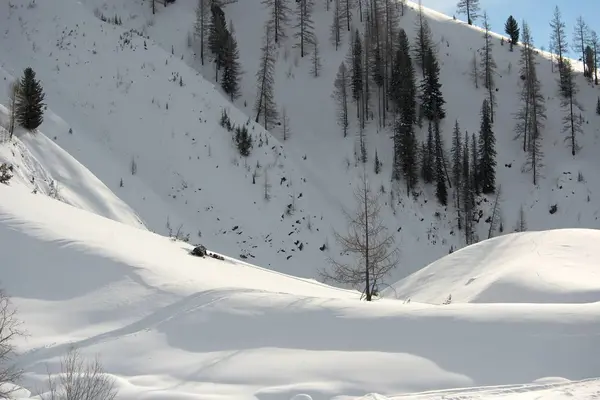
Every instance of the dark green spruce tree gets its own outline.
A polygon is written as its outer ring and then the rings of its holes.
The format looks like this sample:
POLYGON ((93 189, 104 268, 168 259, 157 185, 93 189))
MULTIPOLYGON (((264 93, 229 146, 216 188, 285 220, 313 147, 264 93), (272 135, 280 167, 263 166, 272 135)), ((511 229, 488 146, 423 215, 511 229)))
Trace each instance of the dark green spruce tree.
POLYGON ((394 134, 395 166, 394 170, 395 178, 399 179, 400 171, 406 182, 407 194, 417 185, 417 156, 418 146, 414 130, 414 124, 416 120, 416 87, 414 66, 411 58, 408 38, 404 30, 400 30, 399 37, 399 47, 396 53, 390 82, 389 95, 396 107, 396 120, 394 134))
POLYGON ((478 151, 479 159, 478 165, 479 175, 479 179, 481 187, 481 191, 485 194, 489 194, 495 192, 495 178, 496 162, 495 137, 490 116, 490 109, 488 99, 484 99, 481 111, 481 125, 479 135, 479 147, 478 151))
POLYGON ((600 95, 597 100, 596 111, 597 115, 600 115, 600 95))
POLYGON ((221 86, 226 94, 227 93, 232 101, 240 97, 240 78, 241 68, 239 60, 239 53, 238 46, 232 22, 230 22, 230 27, 223 51, 224 52, 223 61, 223 72, 221 82, 221 86))
POLYGON ((447 204, 448 195, 446 182, 444 148, 441 136, 439 120, 434 122, 435 140, 435 155, 434 159, 435 163, 436 196, 441 205, 446 206, 447 204))
POLYGON ((510 51, 513 51, 513 45, 518 44, 520 33, 520 29, 518 23, 514 17, 510 15, 507 20, 505 24, 505 32, 509 37, 510 51))
POLYGON ((353 41, 349 49, 349 53, 347 57, 347 65, 350 66, 350 83, 352 94, 352 99, 356 102, 357 108, 357 118, 360 118, 361 103, 363 88, 363 66, 362 62, 363 58, 363 49, 361 36, 359 31, 357 28, 354 34, 353 41))
POLYGON ((463 152, 462 135, 458 120, 456 120, 452 138, 451 155, 451 161, 452 165, 451 170, 451 179, 453 184, 455 205, 457 212, 457 220, 458 230, 462 229, 461 206, 461 186, 463 181, 462 176, 462 162, 463 152))
POLYGON ((411 190, 417 185, 417 143, 414 131, 414 125, 411 123, 406 123, 401 116, 396 120, 394 136, 396 138, 398 147, 396 149, 395 160, 396 162, 396 156, 399 160, 399 168, 405 181, 407 193, 408 196, 411 190))
POLYGON ((425 73, 420 86, 420 97, 421 105, 424 117, 431 121, 444 119, 446 115, 444 108, 445 101, 442 94, 441 89, 442 85, 439 78, 440 70, 438 62, 432 49, 430 48, 427 53, 425 61, 425 73))
POLYGON ((16 95, 15 108, 16 120, 20 126, 29 131, 33 131, 41 125, 43 121, 43 116, 45 104, 44 102, 45 96, 40 81, 35 78, 36 75, 32 68, 27 67, 24 71, 24 74, 20 81, 16 95))
POLYGON ((400 113, 404 122, 413 124, 417 121, 416 102, 417 90, 416 85, 415 70, 410 51, 410 44, 406 32, 401 28, 398 37, 398 48, 394 57, 388 92, 389 97, 396 106, 397 113, 400 113))
POLYGON ((472 189, 475 195, 479 195, 481 192, 480 172, 479 167, 479 161, 477 147, 477 143, 475 133, 473 133, 471 140, 471 169, 472 185, 472 189))
POLYGON ((472 183, 473 182, 472 175, 473 172, 470 163, 470 154, 469 137, 468 133, 465 133, 462 168, 462 178, 461 193, 464 223, 465 241, 467 245, 473 243, 473 219, 475 203, 475 195, 472 183))
POLYGON ((427 141, 423 145, 421 159, 421 171, 422 177, 425 183, 432 183, 434 180, 434 168, 435 146, 433 130, 433 124, 429 121, 427 141))
POLYGON ((224 63, 225 55, 225 49, 229 34, 223 10, 217 5, 213 3, 211 7, 211 19, 209 29, 208 45, 210 50, 214 57, 215 69, 215 80, 218 81, 218 74, 224 63))

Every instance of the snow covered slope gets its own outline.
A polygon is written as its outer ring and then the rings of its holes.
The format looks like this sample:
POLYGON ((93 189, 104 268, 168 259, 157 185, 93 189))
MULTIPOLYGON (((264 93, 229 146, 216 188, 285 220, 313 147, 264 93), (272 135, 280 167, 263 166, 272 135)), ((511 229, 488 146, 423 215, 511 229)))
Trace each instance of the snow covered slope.
MULTIPOLYGON (((2 121, 7 119, 7 110, 0 104, 0 163, 6 163, 12 167, 13 178, 10 182, 11 186, 15 185, 24 187, 41 194, 48 195, 74 206, 123 223, 136 227, 145 228, 144 224, 135 211, 120 199, 86 168, 41 132, 30 134, 17 129, 16 135, 10 141, 8 132, 2 127, 2 121)), ((47 118, 53 120, 55 116, 48 112, 47 118)), ((46 122, 45 127, 50 128, 51 124, 46 122)))
POLYGON ((55 2, 20 0, 0 3, 0 21, 3 31, 0 41, 0 53, 11 55, 1 60, 4 69, 14 77, 18 77, 25 66, 32 66, 43 83, 48 105, 62 120, 52 136, 59 145, 80 161, 140 215, 150 230, 165 233, 181 231, 189 235, 192 242, 201 242, 225 254, 247 258, 295 275, 316 278, 316 269, 322 267, 325 253, 319 249, 327 242, 331 226, 342 223, 337 197, 329 198, 308 178, 302 174, 277 141, 219 94, 214 87, 181 61, 178 54, 173 55, 136 31, 106 23, 95 17, 92 10, 75 0, 59 0, 55 2), (255 142, 253 153, 249 158, 240 158, 233 144, 232 133, 218 125, 223 110, 227 110, 235 125, 247 124, 255 142), (270 200, 265 200, 265 185, 268 189, 270 200))
MULTIPOLYGON (((440 306, 386 300, 370 303, 357 301, 358 294, 270 271, 228 258, 223 261, 189 256, 190 246, 86 212, 44 196, 33 195, 23 188, 0 185, 0 240, 3 249, 0 270, 3 286, 13 298, 30 336, 18 343, 23 353, 16 361, 27 371, 22 385, 29 389, 42 386, 47 367, 56 372, 60 358, 74 344, 85 354, 100 353, 107 372, 116 377, 123 399, 211 399, 286 400, 304 392, 316 400, 360 396, 375 392, 391 396, 404 393, 488 385, 513 385, 509 388, 466 389, 467 399, 487 390, 490 399, 500 392, 540 390, 540 386, 522 386, 541 379, 547 390, 560 378, 577 380, 595 377, 600 366, 596 350, 600 344, 600 303, 582 304, 519 305, 455 304, 440 306)), ((600 389, 597 381, 573 385, 573 393, 589 394, 600 389)), ((456 389, 445 394, 460 395, 456 389)))
MULTIPOLYGON (((577 98, 586 109, 580 112, 584 122, 584 135, 579 138, 582 150, 574 159, 565 146, 561 129, 562 112, 557 94, 557 74, 553 73, 550 60, 539 55, 538 73, 546 102, 548 118, 543 135, 544 166, 541 183, 533 187, 531 175, 520 172, 526 157, 519 142, 514 141, 514 113, 518 110, 519 78, 519 47, 509 53, 509 45, 501 46, 500 35, 494 35, 494 56, 498 65, 496 122, 494 128, 497 140, 497 182, 503 189, 501 208, 505 232, 512 232, 522 206, 525 211, 529 228, 535 230, 573 227, 597 228, 600 209, 595 200, 600 194, 600 177, 595 173, 600 167, 597 155, 600 130, 600 117, 594 114, 595 102, 600 91, 589 85, 580 74, 576 80, 581 92, 577 98), (557 212, 549 215, 549 208, 557 204, 557 212)), ((301 59, 292 39, 282 44, 278 57, 275 92, 278 106, 287 108, 293 135, 285 144, 286 154, 295 160, 312 184, 317 186, 325 197, 351 208, 352 181, 360 167, 355 165, 356 123, 353 116, 350 136, 344 139, 335 119, 335 105, 330 96, 338 66, 347 54, 348 33, 344 35, 342 47, 336 52, 329 40, 332 11, 327 11, 324 2, 317 1, 313 20, 321 48, 322 68, 319 78, 312 78, 310 55, 301 59)), ((444 209, 436 203, 432 187, 421 187, 423 193, 417 200, 402 195, 391 198, 390 181, 392 161, 391 133, 389 128, 381 129, 373 120, 367 128, 368 168, 371 172, 375 151, 383 163, 382 174, 371 176, 372 185, 386 191, 385 200, 388 206, 385 217, 403 249, 402 266, 395 273, 394 278, 401 278, 447 254, 450 248, 464 247, 464 241, 456 227, 453 208, 444 209)), ((447 101, 447 117, 443 123, 444 141, 449 149, 453 123, 457 118, 463 131, 471 133, 479 131, 481 104, 486 95, 484 88, 475 89, 469 74, 473 53, 483 46, 482 30, 426 8, 425 15, 431 28, 441 66, 442 91, 447 101)), ((120 15, 124 26, 143 30, 167 51, 171 51, 212 80, 214 75, 213 65, 200 66, 186 40, 193 27, 196 0, 179 0, 167 8, 160 7, 154 17, 145 1, 83 0, 90 11, 96 9, 108 16, 120 15)), ((258 69, 263 26, 268 14, 259 0, 240 0, 225 7, 226 18, 234 23, 243 68, 242 97, 237 102, 241 110, 252 116, 251 105, 256 94, 255 74, 258 69)), ((413 42, 416 22, 416 4, 408 2, 407 12, 399 21, 413 42)), ((480 207, 484 213, 477 227, 480 240, 487 238, 491 199, 483 198, 480 207)), ((354 27, 361 29, 360 17, 354 14, 354 27)), ((540 38, 533 32, 536 43, 545 43, 548 38, 540 38)), ((582 65, 574 60, 573 66, 579 70, 582 65)), ((271 133, 281 138, 279 128, 271 133)), ((311 200, 310 209, 320 206, 311 200)), ((426 132, 426 127, 419 134, 422 140, 426 132)), ((497 32, 504 27, 491 26, 497 32)))
POLYGON ((410 298, 414 301, 441 304, 451 295, 453 302, 490 303, 584 303, 600 301, 600 270, 596 263, 600 256, 600 251, 596 245, 600 239, 600 231, 583 229, 565 229, 548 231, 517 233, 492 239, 464 248, 433 263, 395 284, 392 290, 387 291, 388 295, 404 299, 410 298))

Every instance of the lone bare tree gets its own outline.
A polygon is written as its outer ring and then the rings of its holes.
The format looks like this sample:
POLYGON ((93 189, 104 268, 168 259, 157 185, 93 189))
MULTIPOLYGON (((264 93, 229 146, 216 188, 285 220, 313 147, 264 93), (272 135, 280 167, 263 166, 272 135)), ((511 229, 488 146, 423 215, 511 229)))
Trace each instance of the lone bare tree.
POLYGON ((21 323, 16 316, 16 311, 9 298, 4 291, 0 290, 0 399, 8 399, 14 390, 10 385, 4 385, 7 383, 14 383, 21 377, 21 370, 17 369, 12 363, 12 359, 15 353, 14 339, 25 334, 21 329, 21 323))
POLYGON ((381 208, 379 200, 380 193, 373 192, 370 188, 364 168, 359 185, 356 189, 354 194, 357 204, 357 210, 352 214, 344 210, 348 223, 348 234, 344 235, 334 232, 335 238, 342 248, 344 254, 350 254, 354 256, 354 263, 345 263, 329 258, 331 269, 319 272, 324 280, 352 286, 358 288, 362 288, 364 298, 368 301, 372 301, 384 279, 399 264, 399 249, 395 245, 394 234, 389 234, 380 214, 381 208))
POLYGON ((104 369, 98 357, 91 362, 85 362, 76 348, 72 348, 61 360, 61 371, 60 376, 54 377, 48 372, 48 391, 39 397, 43 400, 114 400, 118 393, 114 379, 104 373, 104 369))

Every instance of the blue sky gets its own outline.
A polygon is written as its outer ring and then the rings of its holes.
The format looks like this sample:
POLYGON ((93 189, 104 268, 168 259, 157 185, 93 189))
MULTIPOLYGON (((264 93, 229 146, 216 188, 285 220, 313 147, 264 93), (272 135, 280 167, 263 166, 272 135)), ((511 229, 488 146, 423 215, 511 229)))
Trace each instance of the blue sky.
MULTIPOLYGON (((569 37, 569 43, 571 43, 575 21, 579 14, 583 16, 588 25, 600 35, 600 23, 598 18, 594 18, 600 10, 600 0, 484 0, 480 0, 481 9, 488 12, 493 32, 504 33, 504 24, 507 18, 511 13, 520 23, 523 19, 527 21, 531 29, 536 47, 548 47, 550 31, 549 25, 555 6, 559 7, 566 25, 566 32, 569 37)), ((451 16, 455 14, 457 0, 422 0, 423 6, 442 12, 451 16)), ((466 19, 463 15, 456 18, 466 19)), ((477 20, 477 26, 482 21, 477 20)))

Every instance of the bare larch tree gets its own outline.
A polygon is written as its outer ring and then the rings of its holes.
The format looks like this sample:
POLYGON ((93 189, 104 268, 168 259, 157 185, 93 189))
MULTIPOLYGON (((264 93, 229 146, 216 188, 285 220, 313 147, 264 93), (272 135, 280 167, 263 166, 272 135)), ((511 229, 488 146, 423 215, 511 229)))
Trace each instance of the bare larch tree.
POLYGON ((331 270, 320 271, 322 278, 326 281, 331 281, 357 288, 362 288, 364 298, 368 301, 372 301, 373 296, 377 294, 385 277, 399 264, 399 250, 395 243, 393 234, 388 233, 381 216, 381 208, 379 200, 379 193, 374 193, 370 188, 364 168, 359 185, 356 189, 354 195, 358 206, 353 214, 344 210, 348 223, 348 235, 342 235, 336 232, 334 234, 344 253, 354 255, 354 263, 343 263, 330 258, 331 270))

